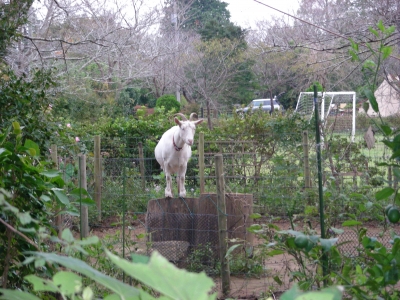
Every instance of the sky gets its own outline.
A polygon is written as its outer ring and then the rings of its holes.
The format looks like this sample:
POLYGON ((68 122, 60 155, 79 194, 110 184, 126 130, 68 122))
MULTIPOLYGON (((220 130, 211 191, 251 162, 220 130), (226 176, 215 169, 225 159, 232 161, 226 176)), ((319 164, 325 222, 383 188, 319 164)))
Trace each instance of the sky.
POLYGON ((259 3, 260 2, 280 10, 288 13, 292 13, 296 11, 299 6, 299 0, 257 0, 257 2, 253 0, 222 0, 227 3, 228 3, 228 7, 227 7, 231 14, 231 21, 242 27, 254 27, 256 21, 264 20, 275 16, 280 17, 285 15, 270 8, 259 3))

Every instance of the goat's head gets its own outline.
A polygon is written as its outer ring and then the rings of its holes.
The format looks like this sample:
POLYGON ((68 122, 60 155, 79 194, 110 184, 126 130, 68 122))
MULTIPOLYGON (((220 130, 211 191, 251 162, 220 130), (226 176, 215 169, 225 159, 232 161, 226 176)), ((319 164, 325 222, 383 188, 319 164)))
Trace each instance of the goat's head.
POLYGON ((197 114, 193 113, 190 115, 190 119, 188 121, 187 118, 182 114, 180 113, 176 114, 182 117, 182 121, 180 120, 176 117, 174 119, 175 123, 180 127, 179 134, 180 138, 187 144, 192 147, 194 141, 194 137, 195 131, 197 125, 203 122, 203 119, 197 119, 197 114))

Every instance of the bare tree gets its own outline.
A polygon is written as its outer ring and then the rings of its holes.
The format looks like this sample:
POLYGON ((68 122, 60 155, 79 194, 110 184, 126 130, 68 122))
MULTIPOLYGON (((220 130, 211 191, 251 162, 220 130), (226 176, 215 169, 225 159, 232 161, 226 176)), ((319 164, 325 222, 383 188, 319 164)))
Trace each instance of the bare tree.
POLYGON ((107 0, 43 0, 34 4, 31 8, 30 23, 22 29, 23 40, 12 49, 7 57, 7 63, 21 72, 37 67, 57 67, 56 75, 60 81, 65 83, 60 86, 67 92, 84 93, 88 82, 94 83, 92 87, 111 93, 116 93, 134 79, 152 76, 150 67, 155 56, 163 55, 163 53, 153 51, 154 39, 160 17, 160 9, 146 7, 146 1, 142 0, 123 1, 117 0, 111 1, 107 0))

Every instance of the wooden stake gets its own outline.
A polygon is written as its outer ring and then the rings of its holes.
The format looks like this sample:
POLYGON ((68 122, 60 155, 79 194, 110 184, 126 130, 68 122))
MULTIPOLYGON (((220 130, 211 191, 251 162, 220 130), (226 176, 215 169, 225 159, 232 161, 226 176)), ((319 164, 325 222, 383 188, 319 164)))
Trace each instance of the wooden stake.
POLYGON ((199 172, 200 190, 200 194, 203 194, 204 192, 205 186, 205 182, 204 177, 205 179, 204 172, 205 167, 204 160, 204 134, 205 133, 201 132, 199 134, 199 140, 198 151, 199 157, 198 155, 199 172))
MULTIPOLYGON (((63 222, 63 217, 60 213, 62 208, 63 207, 59 206, 57 208, 57 214, 55 222, 56 222, 56 226, 58 234, 58 237, 61 238, 63 222)), ((58 152, 57 145, 53 144, 51 146, 51 158, 57 170, 59 169, 58 158, 58 152)))
POLYGON ((303 131, 303 141, 304 161, 304 173, 305 187, 306 189, 311 187, 311 179, 309 161, 309 146, 308 133, 307 131, 303 131))
POLYGON ((143 191, 145 191, 145 169, 144 162, 143 147, 142 142, 140 142, 138 143, 139 151, 139 164, 141 176, 141 182, 143 191))
POLYGON ((227 217, 226 213, 225 192, 225 186, 223 164, 223 158, 222 154, 215 155, 216 168, 217 190, 217 200, 218 220, 219 242, 219 247, 221 266, 222 288, 223 295, 228 295, 230 290, 230 272, 228 259, 225 257, 227 252, 227 217))
POLYGON ((101 140, 99 135, 98 135, 94 137, 94 177, 95 181, 94 184, 94 196, 97 207, 97 222, 101 222, 102 218, 101 205, 101 192, 102 180, 101 159, 101 140))
MULTIPOLYGON (((85 238, 89 235, 88 214, 88 206, 81 203, 80 208, 81 206, 81 238, 85 238)), ((81 154, 77 157, 79 158, 79 162, 80 188, 86 190, 87 190, 86 168, 86 155, 82 154, 81 154)), ((83 195, 80 196, 83 197, 83 195)))

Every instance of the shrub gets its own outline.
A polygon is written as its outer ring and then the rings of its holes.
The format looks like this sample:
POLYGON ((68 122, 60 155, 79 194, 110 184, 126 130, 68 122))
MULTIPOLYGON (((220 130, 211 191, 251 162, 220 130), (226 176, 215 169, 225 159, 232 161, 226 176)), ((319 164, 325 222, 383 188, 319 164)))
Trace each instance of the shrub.
POLYGON ((158 98, 156 102, 156 107, 160 107, 158 108, 164 107, 166 111, 169 111, 174 110, 177 112, 180 110, 181 106, 181 104, 177 101, 175 96, 173 95, 167 94, 158 98))

